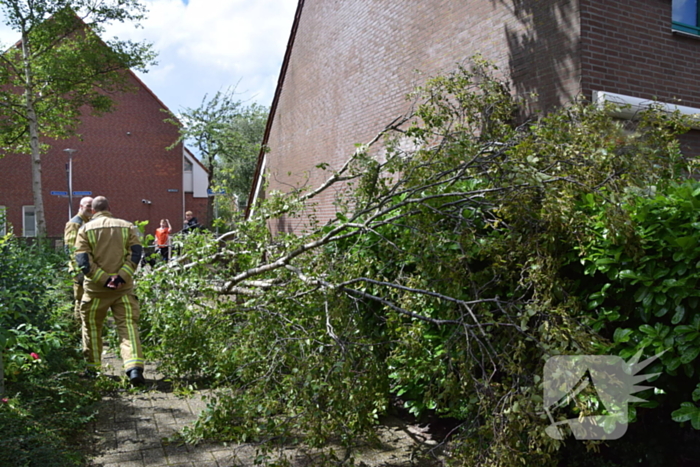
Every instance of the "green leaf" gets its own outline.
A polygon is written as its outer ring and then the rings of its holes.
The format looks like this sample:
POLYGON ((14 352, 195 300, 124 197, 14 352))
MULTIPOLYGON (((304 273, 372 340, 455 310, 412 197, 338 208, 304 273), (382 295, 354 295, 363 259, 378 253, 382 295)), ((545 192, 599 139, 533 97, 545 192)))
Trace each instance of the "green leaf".
POLYGON ((651 293, 650 293, 646 295, 642 301, 642 306, 643 304, 644 308, 648 309, 652 303, 652 302, 655 298, 655 294, 651 293))
POLYGON ((680 358, 678 357, 672 357, 672 358, 665 362, 666 367, 669 371, 673 371, 677 369, 681 364, 680 358))
POLYGON ((683 334, 687 334, 695 331, 695 327, 688 325, 679 325, 681 326, 676 326, 674 329, 674 334, 680 335, 683 334))
POLYGON ((683 276, 687 271, 688 267, 688 264, 683 262, 676 265, 673 269, 671 273, 673 275, 683 276))
POLYGON ((639 279, 640 277, 635 271, 628 269, 619 272, 618 277, 621 279, 639 279))
POLYGON ((700 346, 691 346, 682 351, 680 359, 682 364, 686 364, 691 362, 695 360, 700 353, 700 346))
POLYGON ((676 307, 675 313, 671 320, 673 325, 680 323, 683 319, 685 315, 685 307, 681 305, 677 306, 679 307, 676 307))
POLYGON ((676 239, 676 242, 681 248, 688 249, 695 247, 697 245, 697 241, 695 237, 693 236, 683 236, 685 237, 680 237, 676 239))
POLYGON ((669 279, 665 279, 662 283, 662 286, 666 289, 668 289, 674 287, 678 285, 680 281, 674 278, 667 278, 669 279))
POLYGON ((643 286, 638 289, 637 290, 634 295, 634 298, 636 302, 642 302, 646 297, 649 294, 650 290, 648 287, 643 286))
POLYGON ((690 421, 694 429, 700 430, 700 410, 693 403, 689 402, 682 403, 680 408, 671 413, 672 419, 677 422, 683 422, 690 421))
POLYGON ((617 328, 614 333, 614 334, 613 338, 615 343, 622 343, 627 342, 631 339, 630 338, 634 331, 630 329, 617 328))

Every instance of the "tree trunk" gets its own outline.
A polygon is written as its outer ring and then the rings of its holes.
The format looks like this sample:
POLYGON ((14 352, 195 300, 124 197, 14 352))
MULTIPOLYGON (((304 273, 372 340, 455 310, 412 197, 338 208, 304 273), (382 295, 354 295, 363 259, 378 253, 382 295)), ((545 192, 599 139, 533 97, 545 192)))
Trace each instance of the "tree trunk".
POLYGON ((22 39, 22 50, 24 62, 25 82, 25 103, 27 115, 30 139, 30 146, 32 162, 32 186, 36 225, 36 237, 46 237, 46 226, 45 222, 42 183, 41 159, 39 139, 38 120, 34 105, 34 98, 33 79, 30 62, 30 48, 28 42, 27 34, 23 32, 22 39))
MULTIPOLYGON (((214 219, 214 206, 215 196, 211 195, 208 195, 207 206, 206 219, 207 217, 206 224, 208 226, 212 226, 214 219)), ((209 165, 208 169, 209 169, 207 189, 208 191, 213 188, 214 174, 215 167, 212 159, 209 165)))

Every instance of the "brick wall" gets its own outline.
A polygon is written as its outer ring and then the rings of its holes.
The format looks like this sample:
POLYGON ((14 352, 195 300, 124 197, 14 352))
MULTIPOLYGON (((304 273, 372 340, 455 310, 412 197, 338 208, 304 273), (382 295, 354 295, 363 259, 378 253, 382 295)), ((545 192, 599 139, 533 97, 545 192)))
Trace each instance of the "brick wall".
MULTIPOLYGON (((128 74, 136 91, 112 96, 116 103, 116 111, 100 116, 84 115, 79 132, 83 137, 50 143, 52 147, 42 158, 44 203, 48 236, 61 236, 68 217, 68 199, 50 195, 50 191, 68 191, 65 166, 69 157, 62 149, 69 148, 77 149, 73 157, 73 191, 92 191, 92 196, 103 195, 109 199, 113 215, 131 221, 149 220, 147 232, 152 234, 158 226, 161 218, 169 218, 175 230, 181 226, 184 209, 182 147, 166 150, 178 137, 178 129, 173 125, 162 121, 168 116, 160 110, 165 107, 133 74, 128 74), (151 204, 143 204, 142 199, 150 200, 151 204)), ((7 220, 13 224, 16 235, 22 235, 22 205, 34 205, 31 188, 30 156, 9 154, 0 159, 0 206, 7 206, 7 220)), ((73 198, 73 214, 77 213, 80 198, 73 198)))
MULTIPOLYGON (((305 0, 302 14, 268 141, 271 152, 267 155, 271 190, 289 191, 293 187, 316 186, 329 175, 313 167, 320 162, 330 163, 330 170, 338 168, 354 150, 355 143, 366 143, 396 117, 410 108, 403 96, 431 76, 454 69, 457 63, 467 63, 468 58, 477 53, 496 63, 504 76, 513 76, 513 89, 522 94, 539 88, 541 94, 533 100, 531 110, 549 108, 569 100, 579 92, 578 0, 545 0, 534 2, 514 0, 451 0, 386 2, 382 0, 305 0)), ((317 213, 322 220, 334 217, 333 198, 340 192, 333 190, 318 200, 317 213)), ((282 218, 273 225, 274 230, 299 231, 302 227, 300 220, 282 218)))
MULTIPOLYGON (((614 92, 644 99, 653 99, 693 107, 700 108, 700 86, 697 81, 700 74, 700 37, 696 38, 674 34, 671 30, 671 0, 581 0, 581 84, 583 95, 590 98, 593 90, 614 92)), ((700 152, 700 131, 693 131, 681 138, 684 151, 688 156, 696 157, 700 152)))
MULTIPOLYGON (((191 193, 187 193, 185 197, 185 211, 192 211, 200 224, 206 226, 210 224, 207 214, 208 198, 194 198, 191 193)), ((183 226, 184 217, 176 222, 171 221, 174 230, 180 230, 183 226)))

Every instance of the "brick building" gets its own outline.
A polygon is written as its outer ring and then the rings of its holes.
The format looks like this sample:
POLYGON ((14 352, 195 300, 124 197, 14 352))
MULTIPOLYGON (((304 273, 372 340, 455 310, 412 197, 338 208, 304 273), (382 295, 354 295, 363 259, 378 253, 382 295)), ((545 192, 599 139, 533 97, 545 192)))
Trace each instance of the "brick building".
MULTIPOLYGON (((134 73, 129 72, 129 84, 136 92, 125 92, 114 96, 115 110, 99 117, 84 113, 78 133, 82 136, 49 143, 51 147, 42 157, 42 182, 47 233, 48 237, 62 237, 65 224, 69 218, 68 159, 72 158, 72 213, 77 213, 80 198, 85 194, 106 196, 110 202, 113 215, 131 221, 150 221, 145 232, 154 234, 161 218, 168 218, 175 231, 181 229, 185 210, 192 210, 201 222, 206 222, 207 184, 206 170, 192 154, 181 144, 170 150, 165 149, 176 141, 179 135, 177 126, 163 121, 168 115, 162 111, 167 108, 134 73), (72 157, 65 149, 73 149, 72 157)), ((35 236, 30 155, 4 154, 0 148, 0 211, 4 211, 7 223, 11 225, 15 235, 29 237, 35 236)), ((7 225, 0 225, 0 234, 6 230, 7 225)))
MULTIPOLYGON (((339 167, 354 150, 354 144, 367 142, 397 116, 403 114, 410 106, 403 96, 428 77, 452 70, 478 52, 496 65, 515 93, 525 96, 535 92, 529 111, 546 111, 580 96, 590 99, 611 99, 636 105, 653 99, 673 105, 682 104, 681 110, 700 113, 700 39, 698 0, 449 0, 388 2, 380 0, 300 0, 273 104, 264 142, 271 151, 261 154, 250 202, 261 195, 261 173, 269 177, 269 190, 287 191, 290 186, 317 186, 328 174, 314 167, 321 162, 329 163, 331 169, 339 167)), ((700 132, 693 131, 683 137, 684 150, 692 156, 700 151, 700 132)), ((321 199, 316 211, 322 220, 335 216, 330 192, 321 199)), ((299 221, 281 218, 273 226, 276 230, 299 231, 299 221)))

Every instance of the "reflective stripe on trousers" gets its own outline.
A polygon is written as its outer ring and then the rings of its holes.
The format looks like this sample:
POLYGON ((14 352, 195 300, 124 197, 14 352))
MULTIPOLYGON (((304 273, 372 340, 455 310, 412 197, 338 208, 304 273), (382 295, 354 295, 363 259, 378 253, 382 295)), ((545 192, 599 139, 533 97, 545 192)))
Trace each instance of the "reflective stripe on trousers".
POLYGON ((114 318, 120 342, 120 351, 125 372, 136 366, 143 367, 144 363, 138 328, 138 323, 140 311, 138 301, 132 293, 99 294, 99 296, 92 296, 85 291, 80 306, 80 312, 82 323, 82 342, 83 354, 89 366, 96 367, 101 366, 101 357, 103 345, 102 335, 104 321, 110 308, 114 318))

